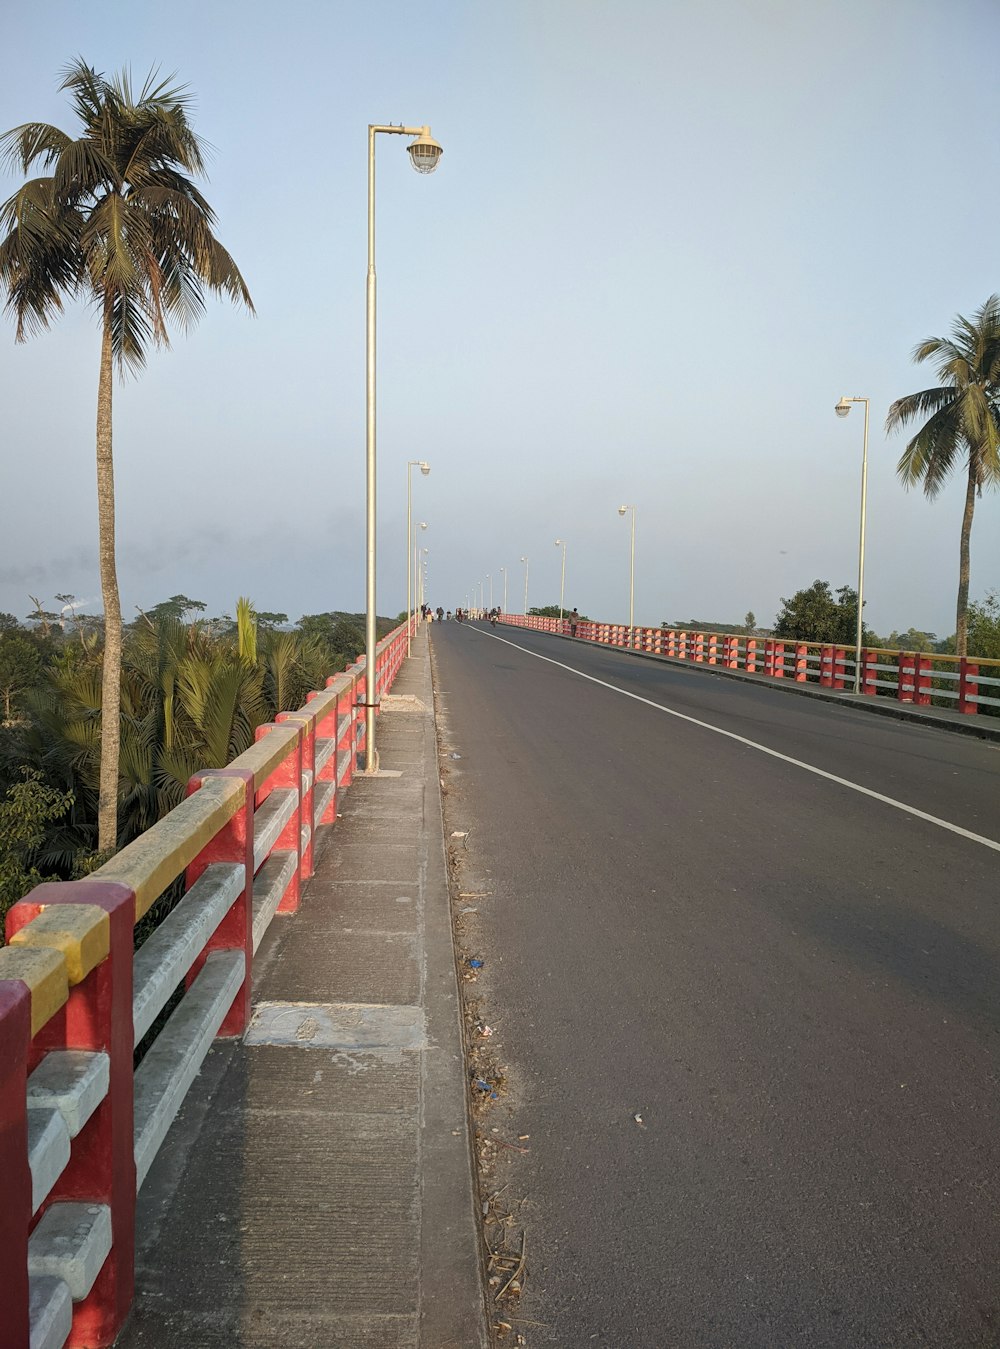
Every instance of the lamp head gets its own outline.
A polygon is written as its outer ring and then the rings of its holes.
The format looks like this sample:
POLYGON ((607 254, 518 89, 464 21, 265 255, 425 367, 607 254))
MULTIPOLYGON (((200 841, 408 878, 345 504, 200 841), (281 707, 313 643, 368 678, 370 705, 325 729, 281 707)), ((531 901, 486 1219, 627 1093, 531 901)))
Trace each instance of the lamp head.
POLYGON ((523 562, 527 562, 528 560, 527 556, 522 555, 520 559, 523 562))
POLYGON ((851 409, 851 403, 845 395, 839 400, 834 409, 837 415, 842 418, 847 416, 851 409))
POLYGON ((554 540, 555 546, 565 546, 565 541, 561 539, 554 540))
POLYGON ((623 517, 626 515, 628 507, 623 505, 618 508, 618 512, 619 516, 623 517))
POLYGON ((416 140, 407 147, 414 169, 418 172, 424 174, 432 173, 435 169, 443 152, 442 147, 430 135, 429 127, 423 126, 416 140))
POLYGON ((419 461, 419 466, 421 473, 425 476, 429 474, 430 470, 430 464, 426 461, 419 461))
POLYGON ((426 522, 420 522, 418 527, 423 530, 426 530, 428 526, 426 522))

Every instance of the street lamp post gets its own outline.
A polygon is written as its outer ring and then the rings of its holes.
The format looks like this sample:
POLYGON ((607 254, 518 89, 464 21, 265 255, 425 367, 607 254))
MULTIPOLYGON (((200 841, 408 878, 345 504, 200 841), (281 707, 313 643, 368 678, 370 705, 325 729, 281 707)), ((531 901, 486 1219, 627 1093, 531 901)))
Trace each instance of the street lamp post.
POLYGON ((417 557, 418 563, 418 591, 419 605, 422 609, 426 599, 427 555, 429 551, 427 547, 423 547, 419 549, 417 557))
POLYGON ((565 540, 561 539, 554 540, 556 546, 562 548, 561 578, 560 595, 560 623, 563 621, 564 601, 566 558, 566 550, 567 544, 565 540))
POLYGON ((835 411, 839 417, 846 417, 851 409, 851 404, 864 403, 863 457, 862 462, 857 603, 854 693, 861 694, 862 662, 864 567, 865 553, 867 477, 869 414, 869 399, 865 397, 849 397, 843 396, 835 406, 835 411))
POLYGON ((503 577, 503 614, 506 615, 507 611, 507 572, 505 567, 500 567, 500 572, 503 577))
POLYGON ((629 604, 630 649, 634 644, 634 578, 636 505, 623 505, 618 508, 618 512, 621 517, 625 516, 627 512, 631 511, 631 534, 629 604))
POLYGON ((407 634, 407 656, 411 653, 411 629, 413 605, 413 587, 411 578, 412 570, 412 551, 413 547, 412 536, 412 467, 418 466, 423 476, 429 475, 430 467, 427 461, 408 461, 407 468, 407 611, 408 615, 407 634))
POLYGON ((529 560, 527 556, 522 556, 520 560, 524 563, 525 572, 524 575, 524 615, 526 618, 528 611, 528 586, 529 560))
POLYGON ((366 655, 365 678, 365 772, 372 774, 378 771, 378 758, 375 743, 375 718, 377 694, 376 661, 377 634, 376 627, 376 543, 377 524, 376 501, 376 275, 375 266, 375 138, 377 134, 407 135, 416 138, 407 148, 414 168, 423 174, 435 170, 443 149, 430 135, 429 128, 370 124, 368 128, 368 210, 367 231, 368 253, 366 293, 366 655))
POLYGON ((418 578, 417 574, 418 560, 418 547, 416 530, 426 531, 428 526, 426 522, 421 521, 415 526, 412 551, 413 579, 413 598, 415 611, 420 611, 421 605, 417 598, 418 585, 418 578))
POLYGON ((487 574, 488 592, 489 590, 489 602, 490 612, 493 608, 493 585, 492 574, 487 574))

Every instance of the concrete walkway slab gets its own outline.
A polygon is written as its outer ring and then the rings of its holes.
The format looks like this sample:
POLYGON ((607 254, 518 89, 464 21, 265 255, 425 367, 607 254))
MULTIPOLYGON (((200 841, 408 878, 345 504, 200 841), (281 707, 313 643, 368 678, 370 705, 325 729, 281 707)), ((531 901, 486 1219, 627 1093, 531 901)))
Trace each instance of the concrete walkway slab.
POLYGON ((487 1345, 468 1133, 464 1050, 452 943, 427 638, 422 633, 394 688, 395 698, 378 721, 381 763, 403 776, 356 777, 344 800, 344 814, 321 844, 319 865, 297 915, 276 917, 257 955, 254 996, 256 1014, 247 1040, 214 1047, 141 1191, 138 1213, 137 1290, 133 1313, 118 1343, 127 1349, 463 1349, 487 1345))

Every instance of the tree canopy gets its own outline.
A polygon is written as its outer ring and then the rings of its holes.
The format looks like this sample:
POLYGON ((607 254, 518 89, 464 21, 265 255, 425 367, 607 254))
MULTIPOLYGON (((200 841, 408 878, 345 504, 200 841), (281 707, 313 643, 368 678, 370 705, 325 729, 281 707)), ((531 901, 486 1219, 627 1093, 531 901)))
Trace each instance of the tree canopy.
MULTIPOLYGON (((775 638, 817 643, 828 643, 849 646, 855 643, 857 618, 857 591, 848 586, 842 586, 834 593, 829 582, 817 579, 811 586, 798 591, 790 598, 781 597, 782 608, 776 618, 773 634, 775 638)), ((873 635, 867 628, 863 628, 863 642, 869 642, 873 635)))

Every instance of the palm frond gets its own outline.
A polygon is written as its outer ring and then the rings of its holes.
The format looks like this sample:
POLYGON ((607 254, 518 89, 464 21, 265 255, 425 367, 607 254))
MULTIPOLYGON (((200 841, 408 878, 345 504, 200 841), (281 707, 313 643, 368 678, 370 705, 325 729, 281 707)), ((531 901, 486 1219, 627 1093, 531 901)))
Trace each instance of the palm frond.
POLYGON ((106 81, 81 56, 64 66, 59 89, 70 92, 73 106, 77 116, 85 126, 90 126, 100 119, 102 108, 107 100, 108 88, 106 81))
POLYGON ((217 239, 212 237, 208 250, 207 267, 203 274, 207 283, 212 290, 218 293, 224 293, 235 303, 242 303, 252 315, 256 312, 246 283, 232 257, 217 239))
POLYGON ((907 488, 922 482, 925 494, 932 499, 937 494, 961 457, 966 444, 960 425, 960 412, 957 404, 953 401, 932 416, 909 442, 897 465, 897 473, 907 488))
POLYGON ((113 159, 91 138, 87 136, 68 142, 56 161, 53 177, 54 190, 57 199, 70 202, 93 197, 100 188, 110 192, 120 192, 122 185, 122 177, 113 159))
POLYGON ((891 404, 886 418, 885 427, 887 433, 898 429, 919 417, 934 414, 947 407, 955 401, 956 395, 953 387, 935 387, 923 390, 896 400, 891 404))
POLYGON ((24 124, 0 135, 0 162, 11 168, 16 168, 26 173, 38 159, 46 170, 53 166, 71 143, 71 138, 58 128, 49 124, 36 122, 24 124))

